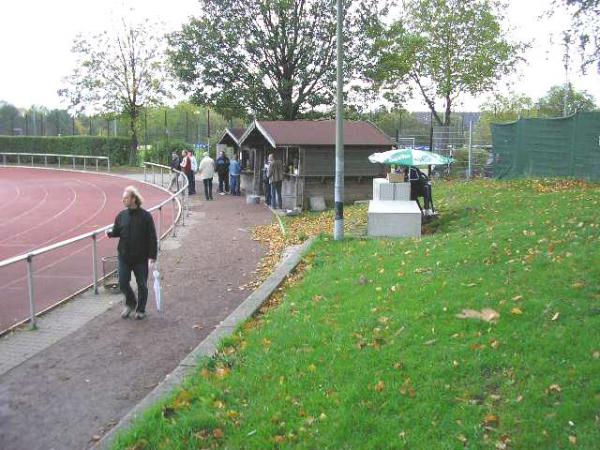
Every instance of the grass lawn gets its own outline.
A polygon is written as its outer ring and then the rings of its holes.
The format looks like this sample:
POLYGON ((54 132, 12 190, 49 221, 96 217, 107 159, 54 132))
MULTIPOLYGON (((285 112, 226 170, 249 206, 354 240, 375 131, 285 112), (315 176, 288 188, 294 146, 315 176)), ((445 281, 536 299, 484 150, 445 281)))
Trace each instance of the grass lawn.
MULTIPOLYGON (((202 362, 193 376, 167 400, 151 409, 133 428, 117 438, 114 449, 255 448, 410 449, 521 449, 598 448, 600 437, 600 185, 562 180, 524 180, 508 182, 437 183, 434 193, 442 216, 422 239, 376 240, 355 238, 336 243, 322 234, 297 272, 256 319, 247 323, 231 338, 224 342, 218 357, 202 362), (475 316, 488 307, 481 319, 456 317, 466 308, 475 316)), ((299 240, 322 229, 332 231, 331 213, 287 221, 288 241, 299 240)), ((347 208, 353 226, 365 225, 366 207, 347 208)))

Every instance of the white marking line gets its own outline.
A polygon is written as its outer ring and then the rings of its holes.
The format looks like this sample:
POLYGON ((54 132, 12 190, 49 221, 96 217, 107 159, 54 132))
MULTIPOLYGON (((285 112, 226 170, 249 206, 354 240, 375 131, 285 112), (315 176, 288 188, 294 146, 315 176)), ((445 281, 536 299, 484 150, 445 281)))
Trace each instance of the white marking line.
POLYGON ((6 210, 10 205, 18 200, 20 196, 21 192, 19 187, 16 183, 12 182, 12 186, 16 191, 16 196, 9 202, 5 204, 0 205, 0 207, 6 210))
POLYGON ((33 186, 34 188, 38 187, 42 187, 45 193, 44 196, 37 205, 30 209, 25 211, 20 214, 16 216, 12 217, 12 219, 2 223, 1 226, 7 225, 8 224, 14 222, 23 216, 30 213, 41 206, 46 202, 49 195, 49 191, 44 187, 41 185, 36 185, 38 186, 33 186))
MULTIPOLYGON (((60 211, 54 215, 43 221, 38 223, 33 226, 18 233, 8 237, 3 240, 0 240, 0 244, 9 240, 12 240, 20 236, 29 232, 45 225, 54 220, 69 210, 77 200, 78 194, 72 187, 68 186, 66 187, 72 192, 73 196, 69 204, 60 211)), ((54 240, 51 239, 38 245, 38 247, 42 247, 45 243, 54 240)))

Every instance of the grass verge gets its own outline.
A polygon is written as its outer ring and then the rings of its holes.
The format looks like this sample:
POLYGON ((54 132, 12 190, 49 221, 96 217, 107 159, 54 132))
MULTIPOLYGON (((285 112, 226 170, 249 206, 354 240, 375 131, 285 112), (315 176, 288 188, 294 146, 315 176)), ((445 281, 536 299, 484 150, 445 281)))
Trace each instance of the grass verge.
MULTIPOLYGON (((233 336, 222 343, 218 357, 202 362, 193 376, 168 399, 150 409, 133 428, 117 438, 114 449, 265 448, 480 448, 595 448, 600 439, 600 338, 600 231, 599 186, 565 180, 526 180, 510 182, 449 183, 436 185, 441 218, 422 239, 386 240, 351 239, 337 243, 322 235, 304 261, 301 269, 272 299, 257 318, 243 325, 233 336), (461 319, 456 316, 467 308, 475 318, 461 319), (486 308, 494 314, 476 315, 486 308)), ((291 242, 321 231, 332 217, 324 215, 295 220, 286 225, 291 242)))

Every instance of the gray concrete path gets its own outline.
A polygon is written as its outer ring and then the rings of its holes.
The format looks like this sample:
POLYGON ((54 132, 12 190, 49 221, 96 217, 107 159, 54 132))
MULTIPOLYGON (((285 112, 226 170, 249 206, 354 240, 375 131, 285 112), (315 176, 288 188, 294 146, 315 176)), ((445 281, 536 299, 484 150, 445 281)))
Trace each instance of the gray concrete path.
POLYGON ((121 307, 119 295, 101 296, 85 295, 53 311, 39 322, 39 331, 25 331, 0 338, 0 358, 7 361, 0 379, 0 448, 4 450, 79 449, 91 447, 159 383, 250 294, 245 285, 252 280, 263 250, 250 236, 250 227, 272 221, 272 214, 262 205, 246 205, 243 198, 215 195, 215 201, 206 202, 198 196, 192 196, 191 213, 177 238, 165 241, 160 260, 162 275, 164 312, 156 313, 152 295, 148 302, 148 318, 142 321, 124 320, 119 317, 121 307))

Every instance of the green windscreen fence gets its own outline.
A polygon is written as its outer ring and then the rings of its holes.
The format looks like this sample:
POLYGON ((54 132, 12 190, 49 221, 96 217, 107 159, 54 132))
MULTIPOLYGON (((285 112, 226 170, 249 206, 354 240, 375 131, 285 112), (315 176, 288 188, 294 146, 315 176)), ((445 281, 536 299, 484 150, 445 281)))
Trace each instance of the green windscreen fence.
POLYGON ((494 158, 494 175, 499 178, 568 176, 582 179, 600 181, 600 112, 586 112, 563 118, 547 119, 532 118, 504 124, 492 124, 492 139, 494 158))

